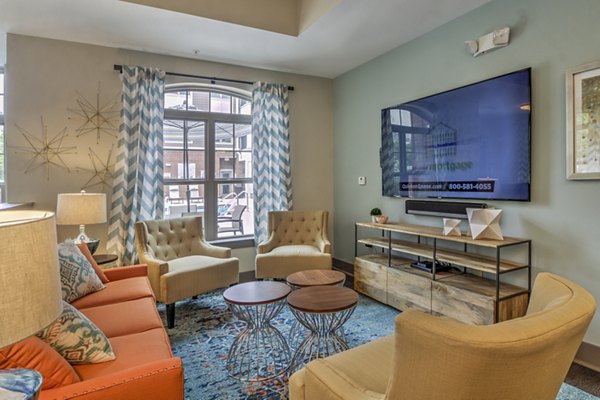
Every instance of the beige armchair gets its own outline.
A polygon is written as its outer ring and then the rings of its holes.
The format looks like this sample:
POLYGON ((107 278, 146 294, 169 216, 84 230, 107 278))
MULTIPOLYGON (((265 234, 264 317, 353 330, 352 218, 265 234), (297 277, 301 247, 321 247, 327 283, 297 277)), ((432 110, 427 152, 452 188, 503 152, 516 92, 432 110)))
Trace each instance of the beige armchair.
POLYGON ((548 273, 540 273, 536 279, 527 313, 522 317, 487 326, 474 326, 416 311, 405 311, 396 318, 395 334, 324 359, 314 361, 290 377, 290 400, 335 399, 400 399, 423 400, 435 399, 456 400, 472 399, 485 400, 519 400, 523 399, 554 400, 566 375, 595 311, 595 300, 587 291, 570 281, 548 273))
POLYGON ((135 235, 140 261, 148 265, 148 277, 157 300, 167 305, 167 323, 169 328, 174 327, 175 307, 175 302, 239 282, 239 262, 237 258, 231 257, 231 250, 227 248, 214 246, 203 240, 202 216, 195 216, 162 220, 142 221, 135 224, 135 235))
POLYGON ((328 211, 274 211, 269 213, 268 220, 268 239, 258 245, 255 267, 256 278, 272 278, 285 279, 288 275, 299 271, 311 269, 332 269, 331 245, 327 237, 328 211))

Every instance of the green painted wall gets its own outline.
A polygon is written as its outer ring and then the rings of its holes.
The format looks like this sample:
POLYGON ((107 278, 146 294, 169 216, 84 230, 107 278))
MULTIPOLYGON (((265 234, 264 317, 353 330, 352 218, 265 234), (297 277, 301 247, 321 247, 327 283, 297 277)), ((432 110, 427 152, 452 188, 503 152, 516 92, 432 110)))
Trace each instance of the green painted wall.
MULTIPOLYGON (((441 226, 441 218, 425 217, 410 217, 404 214, 404 200, 381 197, 381 174, 378 158, 380 142, 380 109, 526 67, 532 67, 533 100, 532 105, 532 199, 530 203, 506 202, 489 202, 504 211, 501 224, 504 235, 532 237, 534 272, 547 271, 558 273, 581 284, 600 300, 600 181, 567 181, 565 163, 565 68, 600 59, 600 2, 596 0, 496 0, 407 44, 401 46, 339 77, 334 80, 334 218, 335 257, 352 263, 354 252, 354 221, 367 220, 370 208, 378 206, 395 221, 441 226), (507 47, 474 59, 467 51, 463 42, 480 36, 502 26, 511 26, 511 44, 507 47), (357 178, 360 174, 367 176, 367 186, 358 186, 357 178)), ((600 317, 595 317, 585 340, 600 346, 600 317)), ((525 275, 512 278, 524 285, 525 275)))

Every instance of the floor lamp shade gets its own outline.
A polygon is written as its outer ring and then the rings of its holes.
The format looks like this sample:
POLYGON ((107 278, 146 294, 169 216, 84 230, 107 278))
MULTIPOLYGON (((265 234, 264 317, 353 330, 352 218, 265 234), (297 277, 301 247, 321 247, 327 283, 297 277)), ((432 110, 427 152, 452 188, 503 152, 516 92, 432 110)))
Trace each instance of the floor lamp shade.
POLYGON ((57 319, 62 310, 61 288, 57 250, 56 227, 54 213, 43 211, 1 211, 0 216, 0 348, 13 344, 34 334, 57 319))

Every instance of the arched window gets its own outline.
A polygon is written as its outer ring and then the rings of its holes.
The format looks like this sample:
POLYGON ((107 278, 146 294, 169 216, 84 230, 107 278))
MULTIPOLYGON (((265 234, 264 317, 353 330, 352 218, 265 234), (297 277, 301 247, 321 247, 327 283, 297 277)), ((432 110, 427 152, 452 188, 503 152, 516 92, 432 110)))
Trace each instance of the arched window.
POLYGON ((196 214, 204 216, 205 235, 208 240, 253 236, 252 142, 251 121, 251 93, 240 89, 216 85, 194 84, 166 84, 165 95, 164 136, 163 153, 165 196, 165 218, 196 214))

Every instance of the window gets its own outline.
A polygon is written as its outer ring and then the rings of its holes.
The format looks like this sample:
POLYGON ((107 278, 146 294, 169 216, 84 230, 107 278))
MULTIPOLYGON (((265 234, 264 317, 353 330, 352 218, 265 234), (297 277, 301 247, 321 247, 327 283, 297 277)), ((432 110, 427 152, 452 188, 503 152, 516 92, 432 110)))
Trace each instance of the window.
POLYGON ((253 214, 251 108, 250 93, 233 88, 211 85, 176 84, 166 86, 165 101, 163 158, 165 191, 165 218, 196 214, 204 216, 205 235, 208 240, 249 237, 253 236, 253 214))
POLYGON ((0 202, 6 201, 5 169, 5 141, 4 134, 5 130, 4 117, 4 70, 0 66, 0 202))

